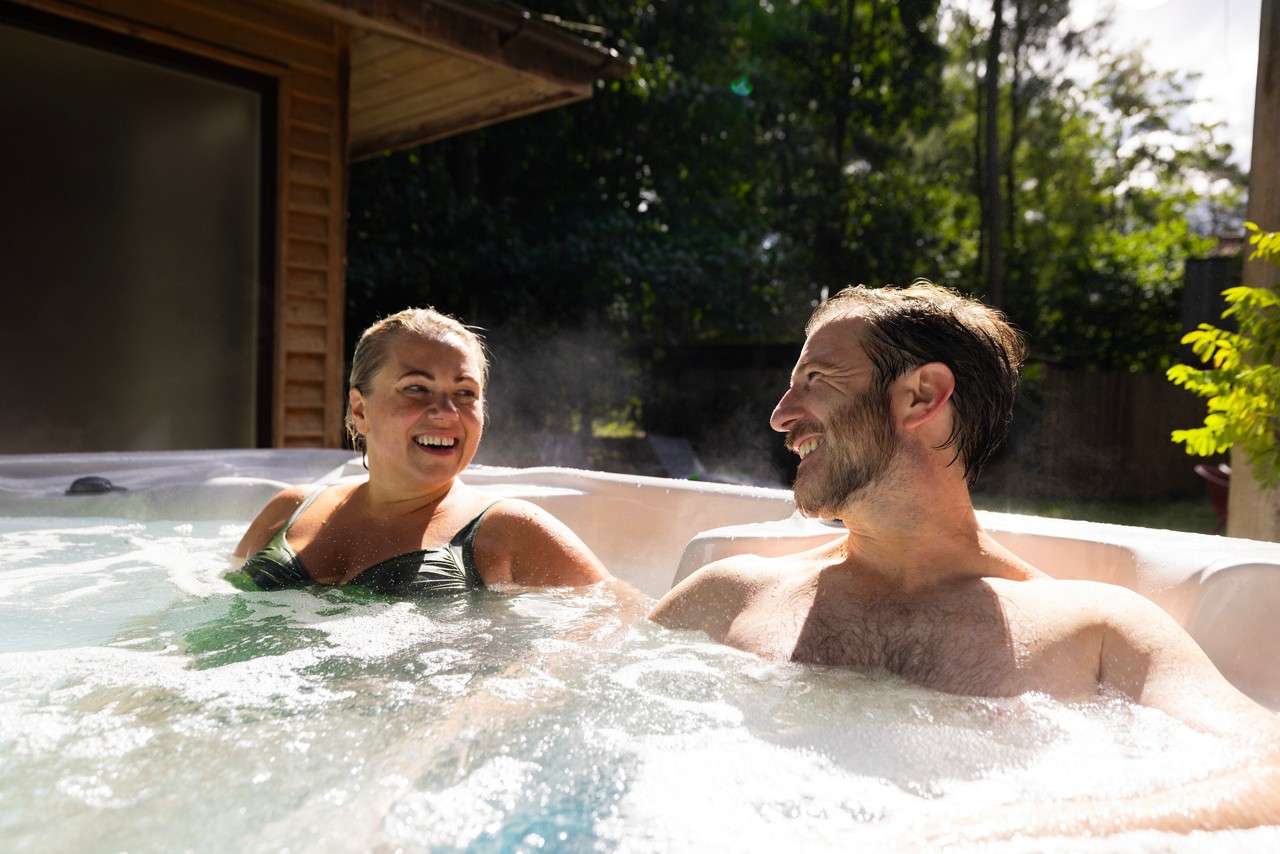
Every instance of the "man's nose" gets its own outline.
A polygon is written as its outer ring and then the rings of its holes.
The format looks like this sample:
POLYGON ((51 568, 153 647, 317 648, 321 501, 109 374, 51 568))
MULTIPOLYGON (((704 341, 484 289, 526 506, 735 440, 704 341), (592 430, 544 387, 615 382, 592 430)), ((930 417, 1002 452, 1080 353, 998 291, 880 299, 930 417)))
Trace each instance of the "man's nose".
POLYGON ((797 404, 795 387, 790 387, 784 394, 775 407, 770 418, 770 425, 775 431, 787 433, 790 428, 798 419, 799 408, 797 404))

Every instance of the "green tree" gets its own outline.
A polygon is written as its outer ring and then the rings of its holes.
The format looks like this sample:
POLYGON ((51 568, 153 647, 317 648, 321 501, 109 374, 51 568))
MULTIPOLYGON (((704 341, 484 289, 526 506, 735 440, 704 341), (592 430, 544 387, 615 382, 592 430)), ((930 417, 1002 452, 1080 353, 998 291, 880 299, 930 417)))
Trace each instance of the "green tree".
MULTIPOLYGON (((1182 338, 1207 367, 1199 368, 1181 364, 1169 368, 1168 377, 1173 383, 1207 399, 1207 413, 1202 427, 1173 431, 1172 441, 1183 444, 1189 455, 1208 456, 1220 454, 1237 445, 1245 452, 1257 480, 1265 489, 1280 486, 1280 296, 1272 289, 1240 286, 1222 292, 1228 304, 1222 319, 1235 321, 1237 332, 1202 323, 1182 338)), ((1280 265, 1280 232, 1262 232, 1254 223, 1247 223, 1254 256, 1280 265)))
MULTIPOLYGON (((1069 366, 1092 369, 1155 370, 1166 368, 1173 359, 1170 343, 1176 336, 1183 263, 1213 244, 1194 228, 1231 223, 1244 177, 1230 162, 1231 148, 1219 140, 1220 128, 1185 123, 1187 77, 1153 70, 1138 52, 1109 52, 1099 40, 1102 30, 1075 32, 1060 27, 1063 5, 1045 2, 1030 8, 1015 5, 1015 69, 1005 90, 1009 107, 998 119, 1008 128, 1004 202, 1013 217, 1005 223, 1006 288, 1003 309, 1030 334, 1034 357, 1069 366), (1079 80, 1072 66, 1097 68, 1094 80, 1079 80)), ((949 101, 971 105, 953 112, 938 173, 953 176, 947 233, 951 236, 953 266, 962 286, 981 293, 988 287, 986 264, 980 263, 991 226, 983 205, 982 156, 978 86, 984 30, 960 15, 952 30, 951 61, 946 80, 949 101)))
POLYGON ((1242 182, 1216 129, 1183 123, 1185 77, 1154 72, 1138 55, 1105 51, 1096 31, 1078 33, 1063 27, 1066 0, 1006 0, 995 114, 1005 218, 984 228, 981 98, 989 29, 953 8, 940 21, 938 0, 732 0, 711 4, 654 0, 530 0, 535 11, 579 21, 636 59, 627 79, 600 85, 590 101, 355 165, 350 189, 348 342, 378 314, 427 302, 494 331, 501 394, 537 429, 581 429, 598 417, 639 417, 642 397, 653 412, 672 383, 665 356, 686 344, 794 341, 814 300, 846 283, 901 283, 922 275, 982 295, 984 234, 999 227, 1004 241, 1004 309, 1029 333, 1035 357, 1079 368, 1153 370, 1171 362, 1183 260, 1208 245, 1197 231, 1235 223, 1242 182), (1095 67, 1093 79, 1076 79, 1071 69, 1095 67))

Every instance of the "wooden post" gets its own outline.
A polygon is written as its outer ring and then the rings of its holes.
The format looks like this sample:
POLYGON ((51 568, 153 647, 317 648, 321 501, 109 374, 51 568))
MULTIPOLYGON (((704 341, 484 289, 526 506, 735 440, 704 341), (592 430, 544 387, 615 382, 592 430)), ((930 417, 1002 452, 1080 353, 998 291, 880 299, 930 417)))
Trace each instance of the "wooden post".
MULTIPOLYGON (((1267 231, 1280 230, 1280 0, 1262 0, 1259 52, 1249 190, 1248 218, 1267 231)), ((1263 491, 1253 477, 1244 453, 1233 449, 1228 531, 1228 535, 1263 540, 1280 541, 1280 490, 1263 491)), ((1244 267, 1244 283, 1254 286, 1280 288, 1280 269, 1263 261, 1247 261, 1244 267)))

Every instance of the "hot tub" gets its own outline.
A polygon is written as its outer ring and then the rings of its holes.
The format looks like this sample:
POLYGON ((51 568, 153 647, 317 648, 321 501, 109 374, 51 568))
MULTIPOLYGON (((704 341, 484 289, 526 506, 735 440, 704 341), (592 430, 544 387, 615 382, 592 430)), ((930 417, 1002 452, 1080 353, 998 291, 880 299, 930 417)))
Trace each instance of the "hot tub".
MULTIPOLYGON (((418 603, 331 590, 242 593, 223 582, 227 556, 254 513, 283 485, 359 477, 360 464, 339 451, 210 451, 185 453, 10 456, 0 463, 0 756, 0 836, 11 850, 557 850, 775 850, 780 846, 891 845, 921 828, 1007 800, 1124 796, 1204 776, 1233 762, 1232 747, 1116 698, 1067 705, 1034 695, 999 700, 955 697, 844 670, 766 662, 690 634, 627 621, 611 591, 495 591, 418 603), (74 479, 100 476, 126 491, 65 495, 74 479)), ((1121 583, 1150 597, 1186 626, 1232 682, 1263 703, 1280 708, 1274 615, 1280 606, 1280 545, 987 512, 981 520, 1004 544, 1053 575, 1121 583)), ((472 467, 464 479, 484 490, 534 501, 573 527, 615 573, 653 598, 705 562, 736 552, 785 554, 839 535, 839 530, 794 516, 789 492, 568 470, 472 467)), ((1229 836, 1136 834, 1107 841, 1102 850, 1276 849, 1280 831, 1261 829, 1229 836)))

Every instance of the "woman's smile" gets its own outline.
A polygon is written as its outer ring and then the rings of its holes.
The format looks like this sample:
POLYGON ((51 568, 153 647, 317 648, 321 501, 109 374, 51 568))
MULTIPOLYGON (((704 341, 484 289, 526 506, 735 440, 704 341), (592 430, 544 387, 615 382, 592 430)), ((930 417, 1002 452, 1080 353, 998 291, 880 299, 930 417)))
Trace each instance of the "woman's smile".
POLYGON ((414 437, 414 443, 420 449, 433 456, 442 457, 449 457, 456 453, 460 448, 462 444, 458 437, 432 434, 423 434, 414 437))

